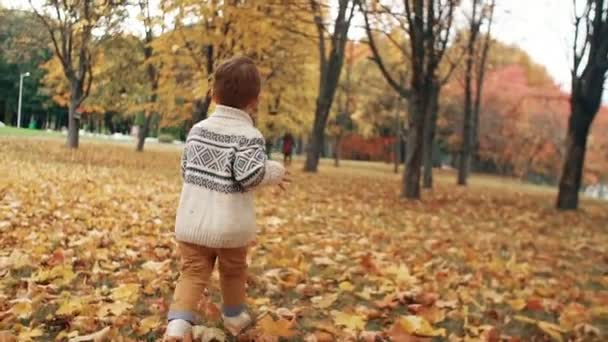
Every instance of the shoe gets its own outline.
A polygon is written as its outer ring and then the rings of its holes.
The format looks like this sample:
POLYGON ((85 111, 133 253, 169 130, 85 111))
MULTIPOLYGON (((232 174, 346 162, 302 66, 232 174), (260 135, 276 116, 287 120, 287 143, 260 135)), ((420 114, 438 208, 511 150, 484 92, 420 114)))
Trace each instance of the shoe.
POLYGON ((232 335, 236 336, 252 324, 252 318, 246 311, 242 311, 238 316, 230 317, 223 315, 222 316, 224 322, 224 326, 232 335))
POLYGON ((178 340, 183 341, 192 334, 192 324, 186 320, 178 319, 174 319, 169 322, 166 329, 165 339, 171 341, 178 340))

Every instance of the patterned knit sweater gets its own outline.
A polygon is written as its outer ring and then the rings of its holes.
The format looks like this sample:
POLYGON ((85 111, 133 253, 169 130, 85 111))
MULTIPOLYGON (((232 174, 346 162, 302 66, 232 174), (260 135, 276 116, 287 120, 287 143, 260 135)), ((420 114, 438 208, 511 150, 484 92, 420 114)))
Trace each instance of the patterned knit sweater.
POLYGON ((247 113, 235 108, 218 105, 215 112, 207 119, 195 125, 189 133, 183 155, 181 165, 184 182, 176 218, 176 240, 216 248, 233 248, 245 246, 255 238, 256 232, 253 189, 260 186, 280 183, 286 171, 281 164, 266 159, 265 143, 261 134, 253 125, 253 121, 247 113))

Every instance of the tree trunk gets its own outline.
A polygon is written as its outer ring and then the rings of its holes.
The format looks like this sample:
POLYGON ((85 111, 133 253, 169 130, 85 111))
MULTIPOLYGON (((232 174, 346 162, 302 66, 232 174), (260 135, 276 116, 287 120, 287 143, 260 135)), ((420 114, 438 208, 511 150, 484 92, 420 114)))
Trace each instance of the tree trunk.
POLYGON ((563 210, 574 210, 578 208, 579 192, 583 175, 585 155, 586 151, 587 139, 592 120, 588 119, 588 113, 583 112, 583 106, 574 104, 572 113, 569 122, 566 146, 566 151, 565 160, 559 186, 559 190, 557 202, 557 208, 563 210))
POLYGON ((401 162, 401 157, 402 127, 400 117, 400 102, 398 99, 395 108, 395 122, 396 128, 395 132, 394 153, 394 174, 398 174, 399 170, 399 166, 401 162))
POLYGON ((467 58, 465 74, 465 93, 464 108, 463 131, 461 153, 458 170, 458 185, 467 185, 467 180, 469 175, 471 164, 471 156, 475 139, 473 126, 475 125, 476 118, 473 117, 472 81, 472 77, 473 59, 472 55, 468 55, 467 58))
POLYGON ((409 121, 409 127, 407 141, 407 149, 406 164, 404 172, 402 196, 409 199, 420 199, 420 185, 421 169, 423 158, 424 134, 425 118, 424 120, 425 106, 425 93, 418 90, 412 94, 409 104, 409 113, 411 113, 409 121))
POLYGON ((192 123, 193 125, 207 118, 210 105, 212 99, 210 89, 206 94, 205 98, 201 99, 197 99, 194 104, 194 109, 192 115, 192 123))
POLYGON ((149 132, 150 126, 152 120, 153 114, 149 113, 148 112, 145 116, 143 125, 140 128, 138 132, 138 139, 136 149, 137 152, 143 152, 146 137, 147 137, 149 132))
POLYGON ((71 88, 69 108, 68 121, 68 127, 67 146, 74 149, 78 148, 79 144, 80 115, 77 110, 82 98, 82 87, 78 81, 73 80, 69 83, 71 83, 71 88))
POLYGON ((429 105, 428 112, 425 116, 426 121, 425 126, 424 158, 424 165, 423 188, 429 189, 433 187, 433 158, 434 146, 439 106, 438 100, 439 94, 439 85, 433 84, 429 97, 429 105))
POLYGON ((317 172, 319 160, 324 146, 324 133, 330 105, 322 101, 318 101, 312 132, 307 152, 307 157, 305 163, 304 171, 309 172, 317 172))

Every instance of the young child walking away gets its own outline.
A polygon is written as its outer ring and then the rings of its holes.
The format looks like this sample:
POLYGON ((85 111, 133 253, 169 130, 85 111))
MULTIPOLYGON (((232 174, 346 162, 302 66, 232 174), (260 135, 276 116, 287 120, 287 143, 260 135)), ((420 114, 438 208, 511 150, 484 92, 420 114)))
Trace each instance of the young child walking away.
POLYGON ((188 135, 181 165, 184 182, 176 219, 176 238, 181 259, 180 272, 168 318, 166 341, 190 341, 192 326, 196 320, 197 306, 208 283, 216 261, 219 267, 221 291, 223 299, 222 316, 225 328, 235 336, 251 324, 252 320, 245 307, 247 268, 246 258, 248 246, 255 238, 256 233, 253 190, 262 185, 283 185, 285 170, 281 164, 267 159, 263 136, 254 126, 252 115, 257 105, 261 86, 260 75, 253 61, 246 57, 235 57, 224 62, 216 70, 214 77, 213 98, 216 103, 215 112, 207 119, 195 125, 188 135))

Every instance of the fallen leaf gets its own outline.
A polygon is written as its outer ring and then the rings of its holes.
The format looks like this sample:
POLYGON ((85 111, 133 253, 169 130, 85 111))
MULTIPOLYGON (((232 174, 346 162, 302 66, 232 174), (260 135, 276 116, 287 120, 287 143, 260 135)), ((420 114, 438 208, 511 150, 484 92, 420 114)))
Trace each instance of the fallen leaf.
POLYGON ((144 335, 156 329, 160 326, 161 322, 161 321, 160 317, 156 316, 149 316, 139 321, 137 331, 140 335, 144 335))
POLYGON ((590 315, 586 308, 582 305, 577 303, 570 303, 563 308, 560 314, 559 319, 560 326, 566 329, 571 330, 575 328, 579 324, 587 322, 590 320, 590 315))
POLYGON ((508 300, 507 302, 512 309, 516 311, 520 311, 527 307, 527 303, 524 299, 520 298, 519 298, 512 300, 508 300))
POLYGON ((263 334, 268 336, 289 338, 295 336, 296 332, 293 330, 294 325, 294 321, 290 321, 280 318, 276 321, 269 315, 265 315, 262 319, 258 321, 257 326, 263 334))
POLYGON ((392 342, 430 342, 432 338, 421 337, 415 336, 407 332, 399 322, 395 322, 390 329, 387 334, 391 339, 392 342))
POLYGON ((348 292, 352 292, 354 289, 354 285, 351 283, 347 281, 346 281, 339 283, 339 288, 341 291, 348 292))
POLYGON ((334 319, 334 323, 339 326, 343 326, 348 329, 356 331, 362 331, 365 327, 365 322, 364 317, 355 314, 351 314, 343 312, 337 311, 332 311, 331 313, 334 319))
POLYGON ((422 317, 411 315, 407 315, 409 316, 404 316, 399 319, 398 323, 405 332, 415 335, 419 336, 428 337, 445 336, 446 333, 444 328, 434 329, 428 321, 422 317))
POLYGON ((193 340, 203 342, 213 342, 211 341, 220 342, 226 342, 226 334, 221 330, 217 328, 202 326, 194 326, 192 332, 193 340))
POLYGON ((124 284, 112 290, 112 294, 111 296, 113 300, 118 301, 132 302, 137 299, 140 286, 139 284, 124 284))
POLYGON ((330 294, 320 297, 315 297, 311 298, 311 301, 315 307, 322 309, 326 309, 333 305, 333 303, 337 300, 339 295, 336 293, 332 294, 330 294))
POLYGON ((417 315, 422 317, 432 324, 440 323, 441 322, 445 320, 445 311, 434 306, 430 307, 423 307, 419 309, 416 313, 417 315))
POLYGON ((120 302, 115 302, 113 303, 105 304, 100 307, 97 313, 98 317, 105 317, 111 315, 117 316, 121 316, 124 312, 132 307, 132 305, 128 303, 120 302))
POLYGON ((544 322, 538 322, 538 327, 544 332, 550 336, 555 340, 559 342, 563 342, 562 332, 565 332, 558 326, 550 323, 544 322))
POLYGON ((96 332, 88 335, 80 336, 72 338, 69 339, 69 342, 89 342, 87 341, 99 342, 104 341, 109 334, 112 328, 108 326, 99 331, 96 332))

